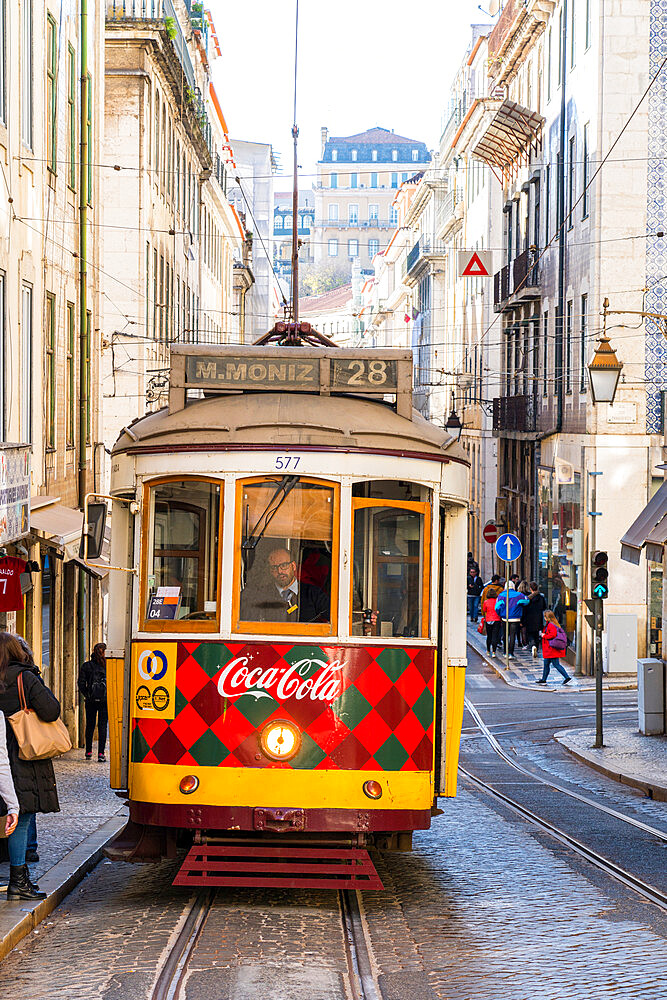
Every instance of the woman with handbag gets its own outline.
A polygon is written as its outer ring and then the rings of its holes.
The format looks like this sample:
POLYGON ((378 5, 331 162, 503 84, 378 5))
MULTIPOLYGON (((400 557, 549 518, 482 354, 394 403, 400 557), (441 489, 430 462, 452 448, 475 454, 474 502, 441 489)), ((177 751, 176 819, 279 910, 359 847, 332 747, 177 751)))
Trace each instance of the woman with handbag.
POLYGON ((12 778, 6 740, 6 728, 4 722, 4 717, 0 711, 0 797, 5 805, 5 811, 2 816, 5 820, 4 830, 0 829, 0 837, 9 837, 15 829, 18 821, 19 811, 18 801, 12 778))
POLYGON ((4 631, 0 636, 0 711, 5 713, 7 746, 12 779, 17 793, 20 812, 16 828, 8 839, 10 863, 10 875, 6 899, 43 899, 47 894, 39 891, 39 887, 31 882, 26 860, 27 839, 32 816, 38 812, 59 812, 59 805, 52 759, 22 759, 19 754, 19 746, 10 717, 21 713, 22 705, 20 689, 22 689, 26 707, 45 723, 55 722, 60 716, 60 703, 32 669, 18 640, 4 631))

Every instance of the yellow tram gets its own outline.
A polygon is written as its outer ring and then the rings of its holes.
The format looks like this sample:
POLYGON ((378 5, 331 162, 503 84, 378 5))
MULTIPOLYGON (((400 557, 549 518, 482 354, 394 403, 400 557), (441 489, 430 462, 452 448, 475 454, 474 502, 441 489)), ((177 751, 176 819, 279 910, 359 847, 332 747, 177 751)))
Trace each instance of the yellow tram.
MULTIPOLYGON (((459 444, 412 409, 412 352, 399 350, 346 350, 309 343, 307 324, 276 324, 276 337, 302 346, 172 346, 169 405, 125 427, 113 449, 111 564, 130 571, 111 573, 107 656, 113 786, 129 799, 130 821, 109 852, 112 857, 141 861, 175 856, 180 846, 188 849, 177 884, 379 885, 365 848, 409 849, 413 831, 429 827, 438 795, 455 796, 465 670, 465 597, 468 461, 459 444)), ((91 551, 93 514, 85 527, 91 551)))

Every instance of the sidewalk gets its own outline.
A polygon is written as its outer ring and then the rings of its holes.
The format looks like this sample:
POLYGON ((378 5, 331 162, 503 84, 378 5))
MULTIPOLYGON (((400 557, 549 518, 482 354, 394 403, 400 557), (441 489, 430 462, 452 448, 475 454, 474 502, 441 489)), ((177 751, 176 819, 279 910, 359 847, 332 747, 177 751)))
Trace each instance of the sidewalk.
MULTIPOLYGON (((494 659, 486 652, 486 637, 477 631, 478 625, 467 620, 467 642, 508 685, 520 688, 533 688, 542 675, 543 661, 539 647, 537 657, 533 659, 531 648, 522 648, 515 645, 514 658, 509 660, 509 670, 506 669, 506 662, 503 652, 499 649, 494 659)), ((538 686, 534 689, 543 691, 595 690, 595 679, 589 676, 573 677, 572 681, 564 687, 562 676, 552 669, 545 687, 538 686)), ((637 685, 636 673, 603 677, 603 688, 609 690, 636 689, 637 685)), ((573 674, 574 668, 565 663, 567 671, 573 674)))
POLYGON ((127 814, 126 805, 109 789, 109 765, 83 759, 85 750, 77 748, 53 762, 61 810, 58 814, 37 814, 38 851, 41 861, 30 865, 33 881, 39 881, 40 889, 48 893, 47 899, 40 902, 20 901, 6 902, 5 893, 9 871, 8 862, 0 862, 0 960, 62 901, 64 897, 100 859, 103 847, 125 823, 127 814))
POLYGON ((598 749, 593 746, 595 735, 595 729, 580 729, 563 731, 555 734, 555 739, 580 760, 613 779, 641 790, 650 797, 659 801, 667 801, 667 736, 645 736, 639 733, 636 723, 630 724, 605 726, 603 732, 604 746, 598 749))

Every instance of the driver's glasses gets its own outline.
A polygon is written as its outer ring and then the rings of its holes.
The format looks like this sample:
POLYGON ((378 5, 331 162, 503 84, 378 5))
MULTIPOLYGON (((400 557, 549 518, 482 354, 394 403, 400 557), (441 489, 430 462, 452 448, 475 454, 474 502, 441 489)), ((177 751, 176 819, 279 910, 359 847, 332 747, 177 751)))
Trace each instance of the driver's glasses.
POLYGON ((277 564, 269 564, 269 567, 272 573, 279 572, 285 572, 292 564, 292 560, 277 564))

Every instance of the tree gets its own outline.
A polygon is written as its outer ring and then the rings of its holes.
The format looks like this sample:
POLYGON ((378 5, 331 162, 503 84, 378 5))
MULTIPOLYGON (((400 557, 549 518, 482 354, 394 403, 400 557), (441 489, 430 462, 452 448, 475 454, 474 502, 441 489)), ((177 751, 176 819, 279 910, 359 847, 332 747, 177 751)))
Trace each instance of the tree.
POLYGON ((304 264, 299 266, 299 296, 319 295, 349 283, 350 279, 349 268, 340 263, 338 264, 304 264))

